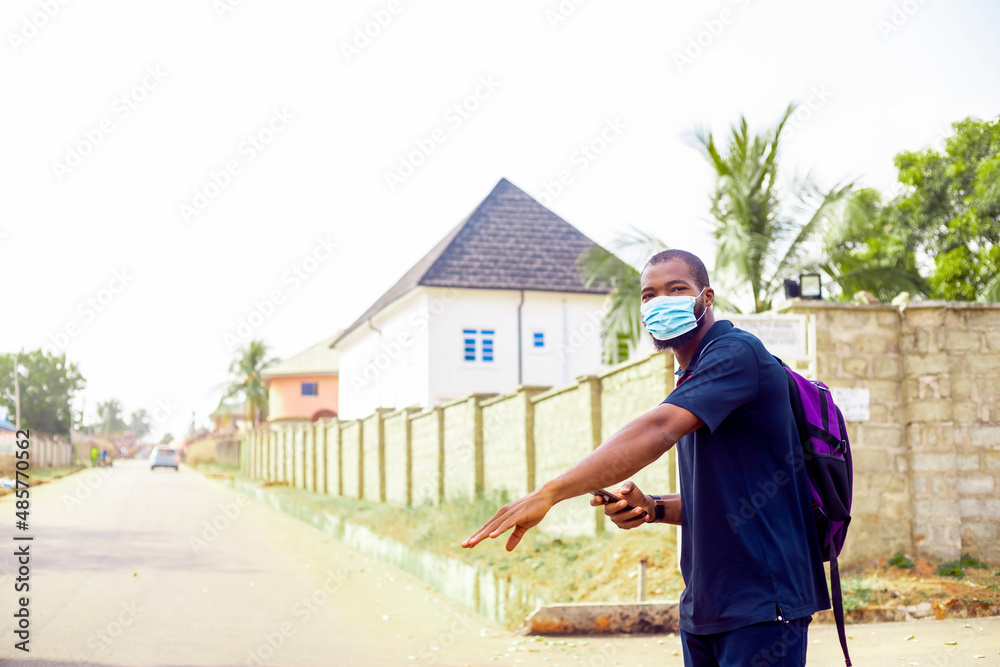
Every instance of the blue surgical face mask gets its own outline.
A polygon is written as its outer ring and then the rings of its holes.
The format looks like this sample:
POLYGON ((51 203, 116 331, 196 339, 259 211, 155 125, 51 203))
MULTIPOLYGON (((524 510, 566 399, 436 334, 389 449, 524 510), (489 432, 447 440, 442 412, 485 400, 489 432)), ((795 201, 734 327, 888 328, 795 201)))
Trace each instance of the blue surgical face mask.
POLYGON ((704 289, 696 296, 658 296, 651 299, 642 304, 640 310, 647 331, 656 339, 664 341, 673 339, 696 328, 698 323, 707 309, 696 319, 694 315, 694 308, 697 298, 704 293, 704 289))

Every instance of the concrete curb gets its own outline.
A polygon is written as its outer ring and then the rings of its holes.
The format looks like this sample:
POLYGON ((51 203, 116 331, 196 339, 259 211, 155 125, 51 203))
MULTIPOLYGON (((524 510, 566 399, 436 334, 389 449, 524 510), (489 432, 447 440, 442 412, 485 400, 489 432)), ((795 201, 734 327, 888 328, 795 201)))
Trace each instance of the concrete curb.
POLYGON ((556 635, 633 634, 664 634, 678 631, 679 615, 679 602, 661 603, 607 604, 580 603, 547 605, 538 607, 518 630, 519 634, 556 635))

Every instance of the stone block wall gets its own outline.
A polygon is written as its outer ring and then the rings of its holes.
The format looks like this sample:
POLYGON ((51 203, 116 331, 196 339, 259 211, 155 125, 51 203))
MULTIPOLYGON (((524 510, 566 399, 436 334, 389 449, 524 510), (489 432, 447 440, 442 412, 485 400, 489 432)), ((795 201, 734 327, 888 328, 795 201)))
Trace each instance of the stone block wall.
POLYGON ((342 495, 355 498, 365 498, 362 439, 362 424, 360 420, 352 420, 345 422, 341 422, 340 444, 341 456, 341 473, 342 495))
POLYGON ((411 421, 408 417, 417 409, 411 408, 386 414, 383 421, 384 439, 385 483, 385 501, 403 506, 411 503, 411 421))
POLYGON ((443 426, 442 411, 439 406, 415 414, 411 419, 411 448, 412 456, 411 479, 411 501, 415 506, 427 503, 438 504, 443 496, 443 426))
POLYGON ((482 404, 483 454, 484 491, 487 495, 503 492, 511 500, 525 495, 535 488, 534 404, 529 398, 549 388, 545 387, 521 386, 515 392, 485 400, 482 404))
POLYGON ((968 551, 992 563, 1000 562, 1000 537, 996 526, 1000 515, 1000 364, 1000 304, 918 302, 901 309, 886 305, 855 305, 800 302, 789 310, 814 316, 817 334, 818 378, 830 386, 867 388, 871 393, 870 420, 848 424, 855 464, 854 508, 844 559, 848 562, 890 556, 896 551, 939 560, 953 560, 968 551))

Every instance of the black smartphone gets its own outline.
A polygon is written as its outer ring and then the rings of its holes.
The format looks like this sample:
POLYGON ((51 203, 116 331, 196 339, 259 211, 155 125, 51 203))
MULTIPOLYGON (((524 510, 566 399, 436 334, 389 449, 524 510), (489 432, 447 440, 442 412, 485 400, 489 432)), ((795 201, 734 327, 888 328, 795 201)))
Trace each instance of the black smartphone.
MULTIPOLYGON (((624 501, 625 499, 602 489, 603 490, 591 491, 592 495, 598 496, 604 499, 605 503, 609 504, 624 501)), ((627 507, 623 511, 638 509, 638 507, 627 501, 627 507)), ((648 516, 648 513, 644 510, 642 510, 642 516, 648 516)))

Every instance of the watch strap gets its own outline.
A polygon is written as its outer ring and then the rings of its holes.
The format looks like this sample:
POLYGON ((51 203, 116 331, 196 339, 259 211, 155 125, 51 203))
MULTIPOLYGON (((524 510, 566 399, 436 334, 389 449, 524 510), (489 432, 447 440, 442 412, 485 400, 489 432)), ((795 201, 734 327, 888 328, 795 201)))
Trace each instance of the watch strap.
POLYGON ((663 522, 665 517, 665 503, 659 495, 651 494, 650 495, 654 503, 655 512, 653 522, 663 522))

